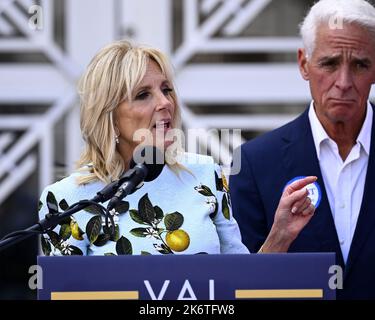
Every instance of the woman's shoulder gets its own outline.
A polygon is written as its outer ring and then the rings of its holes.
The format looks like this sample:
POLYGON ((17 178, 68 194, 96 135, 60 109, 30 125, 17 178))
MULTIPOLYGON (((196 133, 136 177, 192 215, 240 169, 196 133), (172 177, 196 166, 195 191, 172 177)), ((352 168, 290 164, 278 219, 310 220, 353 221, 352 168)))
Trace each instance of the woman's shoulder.
POLYGON ((180 156, 179 162, 182 166, 192 173, 197 179, 203 183, 208 184, 215 184, 215 180, 221 179, 223 175, 223 171, 220 165, 216 163, 213 157, 211 156, 185 152, 185 153, 180 156))
POLYGON ((214 172, 220 176, 222 175, 223 168, 216 162, 212 156, 204 155, 195 153, 183 152, 178 159, 178 162, 184 166, 186 168, 187 168, 192 171, 197 171, 195 170, 208 172, 212 174, 214 172))
POLYGON ((78 172, 75 172, 65 177, 56 182, 45 187, 45 190, 52 191, 69 190, 79 188, 79 186, 77 182, 78 177, 82 175, 82 174, 78 172))
POLYGON ((75 172, 58 181, 45 187, 41 195, 41 201, 46 200, 48 196, 48 194, 52 194, 56 199, 65 199, 69 203, 73 201, 74 202, 83 198, 89 198, 93 194, 95 194, 100 186, 97 184, 103 184, 100 182, 95 182, 83 185, 78 184, 78 179, 84 175, 84 172, 75 172))
POLYGON ((186 166, 197 166, 212 165, 214 164, 214 160, 211 156, 194 153, 186 152, 184 152, 179 155, 178 160, 180 163, 186 166))

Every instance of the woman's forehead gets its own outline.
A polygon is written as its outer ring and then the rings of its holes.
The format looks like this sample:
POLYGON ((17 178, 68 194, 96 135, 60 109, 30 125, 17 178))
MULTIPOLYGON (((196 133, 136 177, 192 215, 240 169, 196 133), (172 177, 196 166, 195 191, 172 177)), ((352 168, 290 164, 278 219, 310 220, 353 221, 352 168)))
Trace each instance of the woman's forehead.
POLYGON ((147 85, 148 84, 152 84, 156 82, 163 82, 168 81, 168 79, 166 75, 162 72, 162 70, 159 65, 155 61, 150 59, 147 64, 146 71, 143 77, 140 82, 139 86, 147 85))

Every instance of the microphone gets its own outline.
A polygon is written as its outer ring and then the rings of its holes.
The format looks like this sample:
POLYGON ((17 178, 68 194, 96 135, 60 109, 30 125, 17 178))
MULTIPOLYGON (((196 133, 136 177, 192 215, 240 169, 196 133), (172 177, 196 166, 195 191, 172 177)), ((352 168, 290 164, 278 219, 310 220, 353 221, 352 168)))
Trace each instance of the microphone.
POLYGON ((121 200, 128 195, 134 192, 137 186, 144 181, 148 182, 152 181, 158 177, 162 171, 165 164, 164 160, 164 156, 160 150, 154 146, 147 146, 143 147, 139 147, 134 151, 132 159, 130 163, 130 169, 122 176, 125 181, 122 184, 118 189, 115 195, 111 199, 108 204, 107 209, 108 211, 116 207, 121 200))

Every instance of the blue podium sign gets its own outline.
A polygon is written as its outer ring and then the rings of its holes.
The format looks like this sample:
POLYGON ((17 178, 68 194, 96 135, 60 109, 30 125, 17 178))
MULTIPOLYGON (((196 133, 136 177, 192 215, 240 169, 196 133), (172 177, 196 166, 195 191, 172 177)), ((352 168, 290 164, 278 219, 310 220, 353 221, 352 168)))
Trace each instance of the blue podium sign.
POLYGON ((329 279, 333 276, 329 272, 329 268, 335 264, 335 253, 287 253, 285 254, 215 255, 174 255, 152 256, 102 256, 38 257, 38 263, 42 271, 42 288, 38 292, 38 299, 67 299, 71 300, 82 299, 188 300, 220 300, 253 299, 335 299, 335 290, 329 289, 329 279))

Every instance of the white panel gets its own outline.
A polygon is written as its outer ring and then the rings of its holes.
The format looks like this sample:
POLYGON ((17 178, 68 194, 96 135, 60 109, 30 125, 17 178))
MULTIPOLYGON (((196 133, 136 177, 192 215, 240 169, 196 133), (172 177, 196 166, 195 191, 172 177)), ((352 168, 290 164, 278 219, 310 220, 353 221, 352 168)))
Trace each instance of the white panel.
POLYGON ((221 0, 203 0, 201 4, 201 10, 204 14, 208 14, 221 0))
POLYGON ((73 85, 64 78, 63 74, 52 65, 46 64, 0 64, 0 101, 7 103, 15 103, 24 102, 28 103, 37 102, 45 102, 49 103, 54 101, 59 97, 64 95, 66 91, 72 90, 73 85))
POLYGON ((53 36, 54 32, 54 26, 53 21, 54 15, 53 13, 54 9, 54 5, 53 1, 47 0, 41 0, 41 5, 43 9, 43 34, 44 32, 46 38, 51 40, 52 41, 53 36))
POLYGON ((3 151, 3 150, 9 146, 14 140, 15 139, 15 135, 11 133, 3 133, 5 134, 0 134, 0 158, 3 151))
MULTIPOLYGON (((184 1, 183 4, 184 15, 183 24, 183 40, 186 41, 191 41, 191 37, 194 37, 194 35, 198 26, 199 21, 198 16, 196 13, 198 10, 198 5, 197 0, 193 0, 189 1, 184 1)), ((206 5, 208 8, 215 3, 210 3, 204 2, 206 3, 202 3, 202 6, 206 5)))
POLYGON ((135 32, 133 39, 138 43, 149 45, 160 49, 166 53, 169 54, 171 50, 172 32, 171 17, 171 0, 136 0, 138 1, 130 0, 122 0, 122 6, 123 10, 122 17, 122 21, 121 25, 123 30, 129 30, 129 28, 135 32))
POLYGON ((11 38, 9 39, 1 39, 0 44, 0 52, 12 52, 10 53, 17 52, 21 52, 25 51, 30 52, 40 51, 41 47, 39 43, 33 43, 26 41, 22 39, 11 38))
POLYGON ((66 0, 66 13, 65 18, 67 51, 72 58, 82 66, 86 66, 94 55, 100 48, 113 40, 115 36, 115 22, 113 21, 115 12, 114 5, 114 0, 66 0))
POLYGON ((10 25, 6 20, 1 17, 0 18, 0 35, 7 35, 7 36, 11 35, 15 33, 14 30, 13 26, 10 25))
POLYGON ((41 120, 42 118, 41 116, 29 115, 1 115, 0 120, 0 129, 7 130, 25 130, 32 126, 32 124, 36 122, 41 120))
POLYGON ((227 35, 235 35, 241 32, 245 27, 253 22, 253 21, 264 9, 272 0, 253 0, 248 3, 245 8, 243 8, 237 12, 234 19, 228 23, 223 32, 227 35))
POLYGON ((296 64, 236 64, 234 65, 200 64, 198 65, 189 65, 180 71, 176 81, 180 96, 185 103, 224 104, 228 104, 239 103, 243 104, 256 103, 288 103, 307 102, 310 98, 308 83, 301 78, 296 64))
POLYGON ((14 1, 15 0, 1 0, 0 3, 0 14, 1 14, 7 9, 11 6, 14 1))
POLYGON ((35 1, 33 0, 18 0, 18 3, 23 6, 25 10, 28 10, 29 7, 35 4, 35 1))
POLYGON ((277 114, 255 115, 247 115, 228 114, 224 115, 218 115, 200 116, 199 118, 200 120, 210 124, 212 128, 220 128, 235 129, 239 128, 256 131, 265 131, 272 130, 285 124, 295 119, 299 115, 283 115, 277 114))
MULTIPOLYGON (((184 32, 185 38, 183 42, 173 55, 172 60, 177 70, 183 67, 187 63, 189 59, 197 53, 203 48, 205 44, 215 33, 219 31, 225 21, 233 14, 240 9, 243 2, 243 0, 232 0, 223 2, 221 6, 210 16, 197 28, 193 30, 191 35, 186 35, 186 31, 184 32)), ((198 12, 190 12, 194 9, 191 6, 185 5, 186 8, 190 8, 184 14, 184 18, 195 20, 190 15, 198 15, 198 12)), ((186 2, 189 0, 183 0, 186 2)))
POLYGON ((0 187, 1 192, 0 193, 0 204, 13 192, 17 189, 22 182, 26 179, 35 171, 37 163, 35 155, 29 155, 16 167, 10 173, 8 177, 1 182, 0 187))
POLYGON ((300 38, 294 37, 269 37, 265 38, 255 37, 244 39, 239 38, 221 39, 210 39, 196 49, 202 52, 220 53, 251 53, 258 52, 262 53, 267 52, 267 53, 280 52, 289 52, 297 55, 298 48, 302 47, 302 42, 300 38))
MULTIPOLYGON (((159 48, 171 57, 177 70, 177 84, 185 128, 238 128, 261 131, 270 130, 292 120, 296 115, 279 113, 277 105, 294 103, 305 104, 311 99, 308 84, 301 77, 296 63, 276 64, 191 64, 190 59, 200 54, 263 53, 295 53, 302 40, 296 37, 277 37, 276 33, 262 37, 248 37, 243 34, 243 29, 259 16, 270 0, 180 0, 181 10, 183 39, 176 52, 172 52, 172 37, 176 27, 172 25, 172 0, 62 0, 65 11, 56 13, 53 0, 37 1, 42 5, 44 16, 44 30, 35 32, 28 27, 27 7, 36 0, 0 0, 0 9, 13 23, 8 23, 0 16, 0 32, 11 34, 14 25, 24 35, 20 38, 4 37, 0 39, 0 52, 26 54, 36 52, 44 55, 51 61, 45 64, 18 63, 0 64, 0 104, 14 104, 47 103, 52 105, 44 115, 0 115, 0 129, 7 133, 0 136, 0 150, 9 149, 0 155, 0 175, 3 179, 0 185, 0 203, 27 178, 36 166, 36 154, 30 154, 30 147, 39 144, 39 188, 52 182, 54 157, 53 134, 55 124, 65 117, 67 158, 58 160, 67 163, 67 173, 72 170, 81 150, 82 142, 80 137, 78 100, 76 94, 76 80, 96 52, 105 45, 120 37, 130 36, 134 30, 134 41, 159 48), (222 105, 249 105, 274 103, 274 114, 221 114, 222 105), (63 51, 52 39, 55 14, 62 14, 66 28, 63 33, 67 51, 63 51), (189 107, 190 103, 216 106, 214 115, 195 114, 189 107), (18 140, 12 131, 26 131, 18 140), (226 38, 225 33, 232 35, 226 38)), ((216 140, 211 153, 221 158, 220 141, 216 140)), ((225 143, 224 157, 228 156, 231 146, 225 143)), ((375 87, 370 93, 375 101, 375 87)))
POLYGON ((79 119, 79 105, 77 102, 67 116, 65 129, 67 133, 65 144, 65 149, 67 150, 65 159, 66 169, 67 172, 72 172, 75 168, 76 163, 82 151, 84 143, 81 135, 79 119))
POLYGON ((53 181, 54 177, 53 178, 54 164, 54 154, 55 146, 53 142, 53 132, 50 128, 46 128, 45 132, 41 138, 39 153, 40 160, 39 161, 39 165, 43 169, 40 175, 39 184, 39 189, 41 194, 43 189, 53 181))
MULTIPOLYGON (((67 112, 76 98, 76 94, 72 92, 68 92, 60 98, 44 115, 39 118, 39 121, 35 121, 32 125, 12 147, 7 153, 0 158, 0 177, 14 168, 14 164, 27 152, 47 134, 49 134, 55 125, 67 112)), ((48 169, 41 171, 42 176, 49 173, 48 169)), ((52 182, 50 176, 48 183, 52 182)), ((42 179, 45 183, 48 179, 42 179)), ((54 150, 48 149, 52 152, 54 150)))

